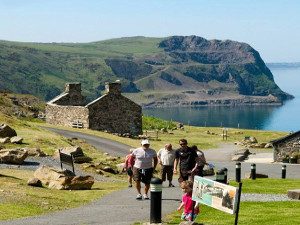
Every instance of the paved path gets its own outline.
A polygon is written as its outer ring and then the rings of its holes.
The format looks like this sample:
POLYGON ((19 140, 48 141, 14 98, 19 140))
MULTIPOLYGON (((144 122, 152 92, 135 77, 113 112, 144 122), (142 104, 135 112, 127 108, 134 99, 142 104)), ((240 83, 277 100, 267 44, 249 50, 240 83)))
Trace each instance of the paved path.
POLYGON ((92 145, 103 152, 106 152, 114 156, 120 156, 122 157, 128 154, 130 148, 132 148, 131 146, 127 145, 108 139, 100 137, 93 135, 86 134, 78 132, 53 128, 43 127, 45 129, 49 130, 66 137, 71 138, 76 138, 85 140, 88 143, 92 145))
MULTIPOLYGON (((44 225, 54 224, 59 225, 108 224, 120 225, 131 224, 138 221, 145 221, 149 220, 150 204, 149 200, 138 201, 134 198, 137 192, 132 188, 117 191, 87 205, 72 209, 57 212, 35 217, 24 218, 19 220, 0 222, 1 225, 21 225, 25 224, 44 225)), ((67 137, 77 137, 85 140, 92 145, 113 155, 124 156, 130 147, 110 140, 76 132, 54 129, 51 128, 52 131, 59 133, 67 137)), ((229 171, 229 179, 234 179, 235 163, 229 161, 231 153, 237 149, 233 144, 227 144, 218 149, 209 150, 205 152, 208 161, 213 163, 217 168, 227 167, 229 171)), ((163 199, 162 206, 164 215, 174 211, 178 206, 181 193, 178 187, 172 188, 165 187, 163 190, 163 199)), ((281 164, 267 164, 257 164, 257 172, 268 174, 270 177, 279 178, 281 174, 281 164)), ((300 178, 300 165, 287 165, 287 178, 300 178)), ((242 201, 253 201, 262 199, 262 195, 243 195, 242 201)), ((286 200, 281 196, 274 195, 270 196, 264 196, 264 199, 277 200, 286 200)), ((250 163, 242 163, 242 174, 250 171, 250 163)))

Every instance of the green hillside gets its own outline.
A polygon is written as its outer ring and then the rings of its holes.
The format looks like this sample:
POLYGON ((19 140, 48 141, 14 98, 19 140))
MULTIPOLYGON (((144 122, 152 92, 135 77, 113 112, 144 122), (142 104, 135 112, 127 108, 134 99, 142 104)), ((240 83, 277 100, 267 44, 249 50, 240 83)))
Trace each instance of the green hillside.
POLYGON ((89 101, 99 96, 104 89, 105 82, 121 79, 123 91, 132 99, 139 99, 139 103, 146 104, 165 101, 194 102, 201 100, 219 99, 221 95, 234 99, 241 95, 252 96, 267 96, 271 94, 277 97, 279 101, 292 97, 285 93, 274 83, 273 76, 256 51, 246 44, 232 41, 219 41, 215 40, 209 41, 200 37, 192 36, 185 37, 179 36, 165 38, 128 37, 88 43, 28 43, 0 41, 0 90, 10 91, 15 93, 32 94, 46 100, 50 100, 62 91, 66 82, 81 82, 83 93, 89 101))

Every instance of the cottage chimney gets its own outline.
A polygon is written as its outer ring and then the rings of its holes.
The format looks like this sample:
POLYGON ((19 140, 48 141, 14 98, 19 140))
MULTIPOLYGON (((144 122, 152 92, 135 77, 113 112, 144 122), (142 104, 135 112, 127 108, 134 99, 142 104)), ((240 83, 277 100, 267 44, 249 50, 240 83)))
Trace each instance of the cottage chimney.
POLYGON ((119 95, 121 94, 121 85, 120 80, 117 80, 117 81, 110 83, 106 82, 108 83, 105 83, 106 92, 110 94, 114 94, 119 95))
POLYGON ((81 83, 66 83, 65 88, 65 93, 68 93, 68 105, 72 105, 77 106, 84 105, 85 101, 85 100, 81 93, 81 83))
POLYGON ((81 83, 66 83, 65 88, 65 92, 70 94, 71 95, 81 93, 81 83))

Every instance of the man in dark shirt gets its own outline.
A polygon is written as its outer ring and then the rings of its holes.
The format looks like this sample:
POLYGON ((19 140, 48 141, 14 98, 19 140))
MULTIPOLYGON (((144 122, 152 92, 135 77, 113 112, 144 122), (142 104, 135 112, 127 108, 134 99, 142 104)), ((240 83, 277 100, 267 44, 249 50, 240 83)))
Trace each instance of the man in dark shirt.
POLYGON ((180 139, 179 143, 181 147, 180 148, 176 150, 175 156, 174 169, 174 174, 178 173, 177 172, 178 162, 179 164, 179 172, 180 172, 178 181, 181 182, 189 179, 193 180, 193 175, 195 171, 197 168, 197 160, 198 156, 195 150, 191 149, 187 144, 188 144, 186 139, 180 139))

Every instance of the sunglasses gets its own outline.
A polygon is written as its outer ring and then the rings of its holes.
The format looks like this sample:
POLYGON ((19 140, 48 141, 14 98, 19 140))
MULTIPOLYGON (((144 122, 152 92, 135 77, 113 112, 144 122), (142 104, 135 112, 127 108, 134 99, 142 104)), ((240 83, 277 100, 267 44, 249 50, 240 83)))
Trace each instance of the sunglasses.
POLYGON ((186 146, 188 144, 186 143, 180 143, 180 146, 186 146))

